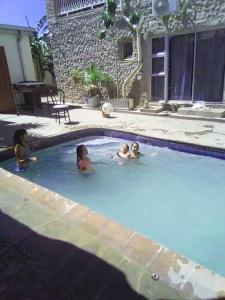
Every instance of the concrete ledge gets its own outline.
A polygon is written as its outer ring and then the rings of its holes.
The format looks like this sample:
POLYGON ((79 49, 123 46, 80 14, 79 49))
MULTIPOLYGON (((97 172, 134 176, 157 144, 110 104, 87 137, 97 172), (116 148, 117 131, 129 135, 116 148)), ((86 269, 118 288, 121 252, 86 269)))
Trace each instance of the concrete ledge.
POLYGON ((113 108, 118 109, 133 109, 134 105, 133 99, 131 98, 128 98, 124 99, 110 99, 105 102, 110 102, 108 103, 112 104, 113 108))
POLYGON ((206 117, 217 118, 224 118, 225 116, 225 109, 223 108, 210 108, 203 110, 194 109, 186 107, 184 108, 179 108, 177 111, 178 114, 186 115, 190 115, 206 117))

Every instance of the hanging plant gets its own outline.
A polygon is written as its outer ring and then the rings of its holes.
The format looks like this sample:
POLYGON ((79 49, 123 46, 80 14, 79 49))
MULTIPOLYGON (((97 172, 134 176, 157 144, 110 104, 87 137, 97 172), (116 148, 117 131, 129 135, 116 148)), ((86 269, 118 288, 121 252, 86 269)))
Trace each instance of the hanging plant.
POLYGON ((97 33, 97 37, 101 39, 101 40, 105 38, 106 36, 107 31, 103 29, 103 30, 98 31, 97 33))
POLYGON ((112 25, 113 27, 113 19, 111 15, 106 11, 104 11, 102 15, 102 19, 104 24, 107 29, 109 29, 112 25))
POLYGON ((107 10, 108 14, 114 17, 116 13, 117 5, 115 1, 116 0, 107 0, 107 10))
POLYGON ((137 25, 139 23, 140 19, 140 14, 137 12, 132 12, 129 17, 129 20, 132 25, 137 25))

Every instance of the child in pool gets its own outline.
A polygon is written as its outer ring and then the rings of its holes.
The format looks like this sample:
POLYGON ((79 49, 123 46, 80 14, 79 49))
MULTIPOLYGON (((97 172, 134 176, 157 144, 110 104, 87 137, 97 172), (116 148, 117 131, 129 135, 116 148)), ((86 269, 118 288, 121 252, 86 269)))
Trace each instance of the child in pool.
POLYGON ((35 157, 30 157, 31 153, 31 151, 28 144, 28 140, 27 131, 24 129, 18 129, 14 134, 13 138, 15 147, 14 148, 15 155, 16 161, 16 169, 21 170, 28 167, 29 165, 29 161, 35 161, 38 159, 35 157))
POLYGON ((80 171, 85 171, 90 170, 92 169, 92 165, 91 161, 88 157, 88 151, 86 146, 82 144, 80 145, 78 145, 76 150, 77 156, 77 166, 80 171))
POLYGON ((117 151, 117 155, 121 158, 125 159, 129 159, 130 157, 129 151, 129 147, 128 144, 124 144, 120 149, 121 150, 117 151))
POLYGON ((133 144, 132 142, 130 154, 130 159, 136 159, 140 157, 141 155, 141 153, 139 151, 139 144, 136 142, 134 142, 133 144))

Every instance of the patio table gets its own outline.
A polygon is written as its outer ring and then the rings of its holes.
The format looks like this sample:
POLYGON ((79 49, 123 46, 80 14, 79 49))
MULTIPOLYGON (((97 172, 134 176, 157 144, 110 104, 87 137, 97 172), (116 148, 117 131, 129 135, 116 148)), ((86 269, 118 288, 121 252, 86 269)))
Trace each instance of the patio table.
POLYGON ((45 83, 44 82, 32 81, 28 81, 24 82, 20 82, 16 84, 15 85, 16 89, 24 94, 25 101, 28 106, 31 110, 31 111, 35 113, 36 117, 38 113, 37 108, 37 107, 41 108, 41 98, 40 93, 41 89, 45 86, 45 83), (31 94, 31 97, 27 96, 25 95, 27 94, 31 94))

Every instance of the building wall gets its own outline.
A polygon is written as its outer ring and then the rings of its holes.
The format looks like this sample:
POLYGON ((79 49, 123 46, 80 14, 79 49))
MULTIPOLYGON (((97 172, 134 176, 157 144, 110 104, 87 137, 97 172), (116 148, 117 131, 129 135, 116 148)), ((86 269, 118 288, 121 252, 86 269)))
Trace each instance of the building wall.
POLYGON ((21 55, 24 68, 24 72, 25 78, 24 78, 21 64, 20 60, 18 47, 17 40, 17 31, 2 29, 0 29, 0 46, 4 46, 9 70, 12 83, 16 83, 20 81, 29 80, 36 80, 34 69, 33 61, 32 59, 29 41, 29 37, 26 32, 22 32, 21 39, 21 55))
MULTIPOLYGON (((67 96, 71 101, 75 101, 82 97, 82 93, 78 90, 72 80, 71 72, 74 67, 83 69, 94 63, 101 67, 104 71, 110 72, 116 80, 116 74, 115 51, 117 59, 119 61, 118 45, 113 42, 128 36, 133 38, 135 54, 135 59, 132 61, 118 63, 118 69, 120 88, 126 77, 130 74, 137 64, 136 41, 136 34, 118 14, 117 19, 116 26, 108 32, 106 39, 101 41, 96 37, 96 33, 99 29, 103 28, 101 24, 101 16, 102 8, 96 8, 92 10, 84 12, 77 12, 62 16, 54 16, 54 0, 46 0, 50 31, 52 35, 51 39, 57 82, 59 87, 65 90, 67 96)), ((171 35, 213 28, 221 28, 225 27, 225 1, 219 0, 180 0, 180 14, 163 17, 153 17, 151 14, 151 1, 147 0, 125 0, 125 14, 128 15, 131 10, 137 10, 141 16, 140 26, 142 34, 143 72, 144 76, 142 82, 134 81, 133 80, 129 95, 139 101, 144 97, 150 98, 151 38, 168 34, 171 35)))

